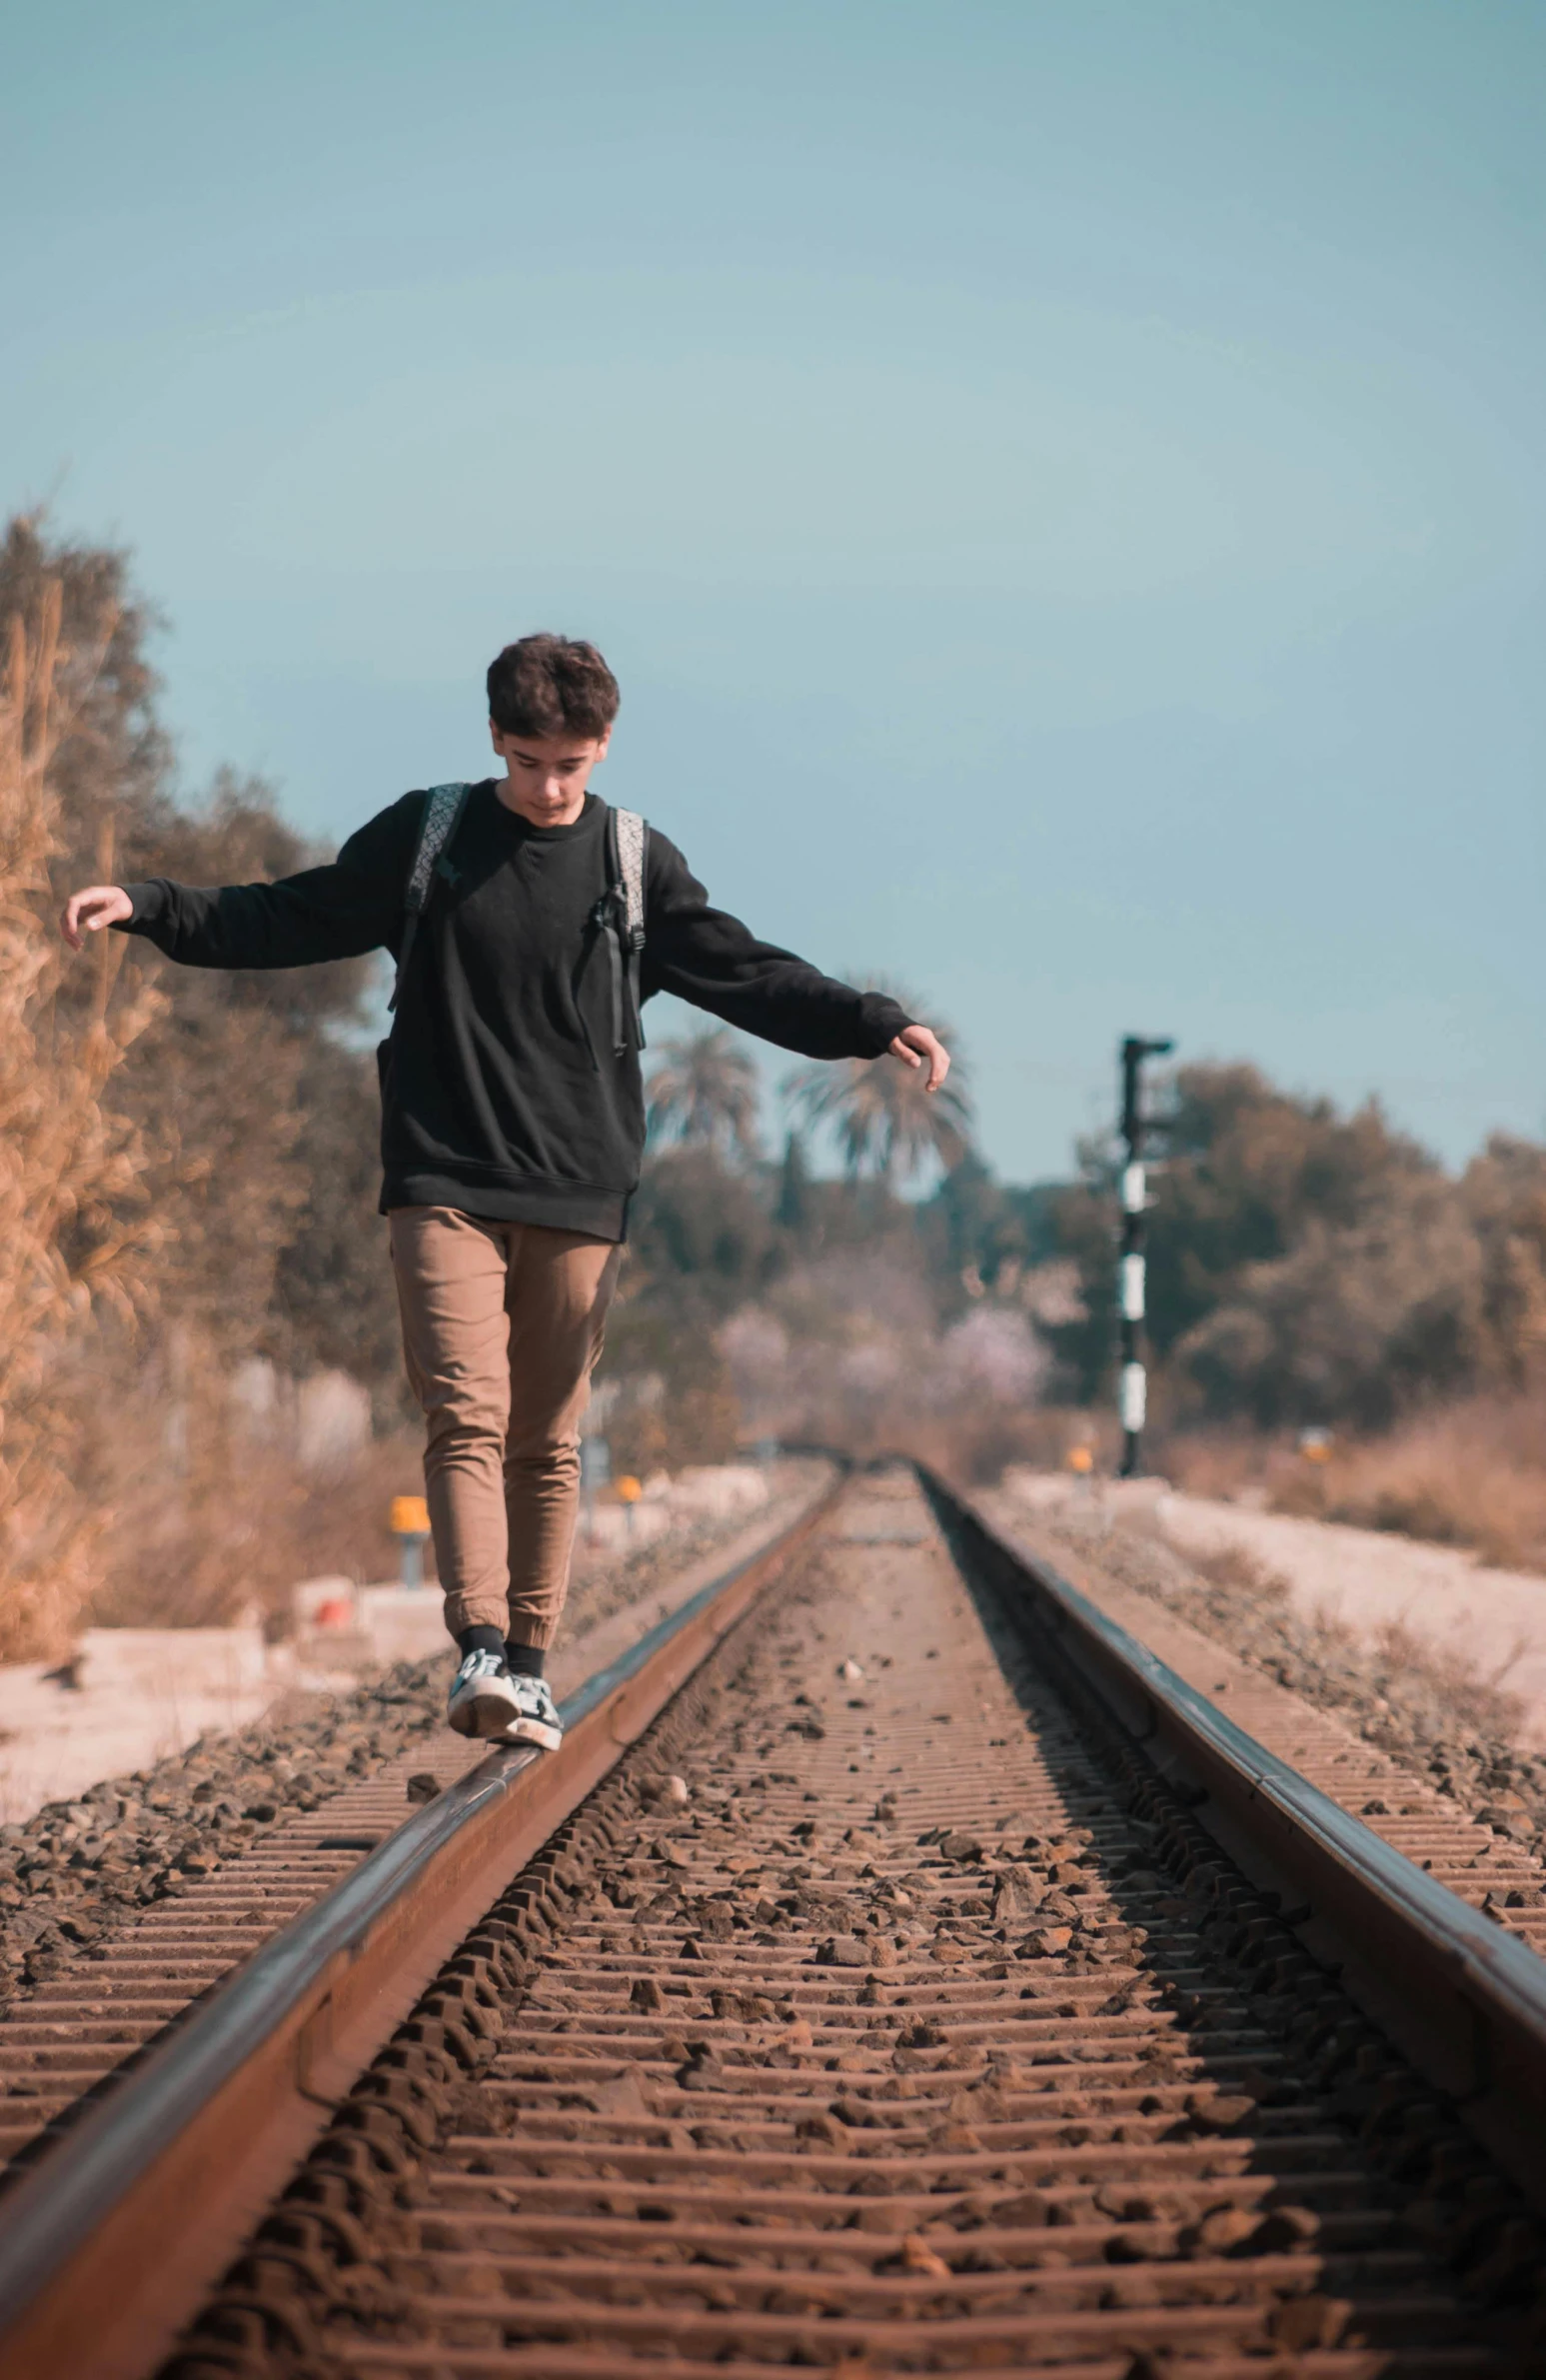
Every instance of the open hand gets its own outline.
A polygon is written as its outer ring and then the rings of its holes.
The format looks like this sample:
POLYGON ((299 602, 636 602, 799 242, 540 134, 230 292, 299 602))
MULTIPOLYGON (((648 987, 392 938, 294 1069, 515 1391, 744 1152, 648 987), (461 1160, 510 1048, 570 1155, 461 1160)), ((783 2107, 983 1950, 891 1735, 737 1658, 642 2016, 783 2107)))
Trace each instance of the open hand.
POLYGON ((71 949, 78 952, 83 948, 84 936, 127 921, 132 917, 132 904, 128 895, 122 888, 114 886, 97 886, 74 893, 68 901, 61 916, 61 933, 71 949))
POLYGON ((916 1070, 927 1062, 928 1071, 924 1089, 926 1093, 934 1093, 943 1085, 950 1068, 951 1062, 948 1052, 932 1031, 924 1026, 912 1024, 889 1043, 889 1054, 916 1070))

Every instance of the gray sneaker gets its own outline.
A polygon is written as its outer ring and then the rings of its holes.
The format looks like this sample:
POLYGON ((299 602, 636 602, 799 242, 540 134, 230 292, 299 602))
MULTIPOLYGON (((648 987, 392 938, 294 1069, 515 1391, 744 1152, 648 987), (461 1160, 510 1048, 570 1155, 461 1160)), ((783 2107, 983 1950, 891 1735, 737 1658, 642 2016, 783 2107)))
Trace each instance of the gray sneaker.
POLYGON ((519 1707, 516 1684, 502 1656, 484 1648, 465 1655, 450 1689, 447 1718, 452 1729, 466 1736, 488 1739, 503 1739, 519 1707))
POLYGON ((563 1724, 547 1679, 515 1674, 510 1680, 516 1700, 516 1708, 502 1734, 502 1740, 509 1742, 530 1742, 549 1750, 557 1750, 562 1742, 563 1724))

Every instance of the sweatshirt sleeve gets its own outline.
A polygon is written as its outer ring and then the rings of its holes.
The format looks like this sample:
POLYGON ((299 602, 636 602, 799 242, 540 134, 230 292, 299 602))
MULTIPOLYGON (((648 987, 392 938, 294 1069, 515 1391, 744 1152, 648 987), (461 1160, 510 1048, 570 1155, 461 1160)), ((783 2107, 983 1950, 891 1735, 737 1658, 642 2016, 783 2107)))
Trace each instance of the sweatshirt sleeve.
POLYGON ((670 840, 651 830, 646 940, 642 973, 642 996, 665 990, 743 1030, 786 1050, 814 1059, 872 1058, 880 1055, 912 1019, 887 995, 860 992, 827 977, 791 953, 758 940, 739 919, 715 907, 670 840))
POLYGON ((125 887, 134 908, 122 931, 144 936, 168 957, 184 965, 214 969, 282 969, 359 956, 381 947, 397 948, 405 887, 423 808, 423 794, 409 794, 350 837, 334 862, 272 883, 197 890, 162 878, 125 887))

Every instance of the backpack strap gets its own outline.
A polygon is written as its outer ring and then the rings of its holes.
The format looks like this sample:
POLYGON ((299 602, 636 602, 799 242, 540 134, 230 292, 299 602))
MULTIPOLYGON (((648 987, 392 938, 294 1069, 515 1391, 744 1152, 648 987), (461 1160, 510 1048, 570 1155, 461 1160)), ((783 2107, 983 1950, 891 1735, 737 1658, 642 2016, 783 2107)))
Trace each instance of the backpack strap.
POLYGON ((648 825, 639 814, 608 807, 606 834, 608 887, 593 913, 593 921, 608 943, 612 988, 614 1056, 624 1056, 630 1046, 645 1048, 641 998, 641 963, 646 941, 646 876, 648 825))
MULTIPOLYGON (((641 815, 617 808, 611 812, 612 843, 611 848, 622 897, 622 932, 625 949, 629 1015, 627 1020, 636 1047, 642 1051, 646 1045, 642 1017, 641 984, 642 957, 646 942, 646 879, 648 824, 641 815)), ((619 1055, 626 1046, 622 1030, 616 1036, 619 1055)))
POLYGON ((436 869, 453 838, 471 787, 466 782, 443 784, 428 790, 417 844, 404 895, 405 925, 389 1009, 395 1012, 422 916, 431 896, 436 869))
POLYGON ((612 812, 616 863, 625 898, 625 920, 630 954, 638 955, 645 947, 645 876, 648 827, 644 817, 626 810, 617 809, 612 812))

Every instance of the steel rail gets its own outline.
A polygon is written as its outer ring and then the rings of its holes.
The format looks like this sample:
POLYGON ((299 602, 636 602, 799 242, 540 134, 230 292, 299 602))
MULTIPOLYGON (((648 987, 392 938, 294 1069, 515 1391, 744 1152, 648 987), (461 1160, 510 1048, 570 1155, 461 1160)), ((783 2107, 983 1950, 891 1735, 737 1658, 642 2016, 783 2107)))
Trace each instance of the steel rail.
POLYGON ((1281 1913, 1311 1953, 1400 2045, 1429 2080, 1455 2100, 1464 2118, 1537 2206, 1546 2208, 1546 1960, 1429 1875, 1237 1724, 1037 1554, 1005 1537, 970 1500, 921 1465, 919 1475, 959 1563, 985 1580, 1094 1694, 1253 1881, 1280 1892, 1281 1913))
POLYGON ((830 1511, 844 1484, 840 1473, 787 1528, 695 1595, 565 1701, 561 1750, 500 1749, 432 1800, 194 2010, 4 2198, 0 2229, 0 2371, 13 2380, 143 2380, 341 2097, 477 1919, 649 1725, 830 1511))

